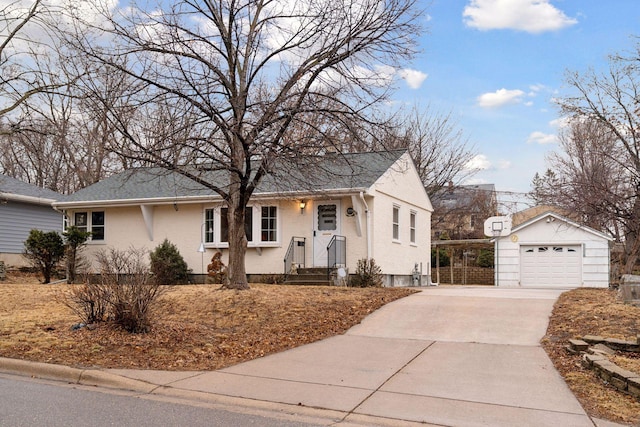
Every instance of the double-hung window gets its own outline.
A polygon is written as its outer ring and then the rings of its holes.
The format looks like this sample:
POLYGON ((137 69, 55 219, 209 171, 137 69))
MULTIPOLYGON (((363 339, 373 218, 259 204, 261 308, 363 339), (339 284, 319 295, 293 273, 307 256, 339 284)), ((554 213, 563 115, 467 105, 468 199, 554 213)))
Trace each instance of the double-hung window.
POLYGON ((266 242, 277 242, 277 208, 274 206, 263 206, 261 209, 261 241, 266 242))
POLYGON ((415 211, 411 211, 410 214, 410 219, 409 223, 410 229, 409 228, 410 234, 410 243, 415 245, 416 241, 416 218, 417 214, 415 211))
POLYGON ((204 232, 204 243, 214 243, 214 209, 205 209, 204 232))
POLYGON ((82 231, 87 231, 91 233, 90 241, 105 241, 105 211, 85 211, 83 212, 74 212, 74 225, 82 231))
POLYGON ((392 237, 394 241, 399 241, 400 237, 399 229, 400 229, 399 219, 400 217, 400 207, 396 205, 393 206, 392 223, 392 237))

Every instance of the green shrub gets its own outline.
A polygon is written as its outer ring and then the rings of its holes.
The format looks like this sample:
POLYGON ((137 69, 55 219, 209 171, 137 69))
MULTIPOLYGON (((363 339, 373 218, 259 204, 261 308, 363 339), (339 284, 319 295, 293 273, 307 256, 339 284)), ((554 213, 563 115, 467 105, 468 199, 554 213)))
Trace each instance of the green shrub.
POLYGON ((50 283, 52 275, 57 265, 64 256, 65 250, 63 240, 59 233, 55 231, 45 232, 33 228, 24 244, 25 251, 23 255, 31 264, 31 265, 41 273, 43 277, 43 283, 50 283))
POLYGON ((189 278, 190 271, 182 256, 179 252, 176 246, 166 239, 150 253, 151 263, 151 271, 154 275, 154 279, 158 284, 165 285, 173 285, 181 283, 187 283, 189 278))
MULTIPOLYGON (((444 249, 438 249, 439 255, 439 266, 442 267, 446 267, 450 265, 450 258, 446 250, 444 249)), ((436 250, 434 247, 431 251, 431 266, 435 268, 438 264, 436 262, 436 250)))
POLYGON ((354 287, 382 287, 383 283, 383 276, 380 267, 376 264, 374 259, 359 259, 357 265, 355 274, 350 277, 349 286, 354 287))
POLYGON ((476 263, 479 267, 488 268, 494 268, 494 249, 481 249, 478 254, 476 261, 476 263))

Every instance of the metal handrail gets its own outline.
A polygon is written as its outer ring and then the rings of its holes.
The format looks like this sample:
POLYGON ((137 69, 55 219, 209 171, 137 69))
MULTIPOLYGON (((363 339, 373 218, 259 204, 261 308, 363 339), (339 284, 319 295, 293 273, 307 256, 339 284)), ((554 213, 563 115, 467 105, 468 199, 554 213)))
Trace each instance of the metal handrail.
POLYGON ((284 271, 285 279, 290 273, 294 264, 298 268, 305 268, 305 263, 306 255, 305 251, 306 245, 306 238, 293 236, 291 239, 288 249, 285 256, 284 263, 284 271))
POLYGON ((327 247, 327 258, 328 262, 327 267, 327 276, 329 279, 330 275, 331 269, 338 267, 346 267, 346 236, 334 235, 329 243, 327 247))

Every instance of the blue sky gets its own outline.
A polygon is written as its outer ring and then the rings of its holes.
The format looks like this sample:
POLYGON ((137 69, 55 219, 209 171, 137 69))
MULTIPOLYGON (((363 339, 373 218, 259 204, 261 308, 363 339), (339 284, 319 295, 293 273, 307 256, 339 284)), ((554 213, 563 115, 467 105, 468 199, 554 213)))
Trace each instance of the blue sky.
POLYGON ((425 18, 428 31, 420 40, 421 52, 410 66, 424 79, 416 89, 406 84, 397 94, 398 100, 423 106, 430 105, 431 109, 444 113, 451 112, 479 155, 475 164, 483 169, 467 183, 493 183, 506 201, 513 199, 507 194, 528 192, 533 175, 546 169, 545 154, 556 149, 559 113, 552 101, 554 97, 568 93, 563 81, 566 70, 585 71, 590 67, 598 69, 607 66, 607 54, 629 51, 637 44, 633 36, 640 36, 640 2, 635 0, 433 0, 423 0, 428 14, 425 18))

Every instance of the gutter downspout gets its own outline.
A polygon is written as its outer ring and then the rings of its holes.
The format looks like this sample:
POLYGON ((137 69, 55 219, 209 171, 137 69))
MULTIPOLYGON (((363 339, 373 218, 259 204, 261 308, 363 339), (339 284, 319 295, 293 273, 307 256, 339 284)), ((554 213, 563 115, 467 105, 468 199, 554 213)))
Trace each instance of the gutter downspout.
POLYGON ((370 221, 370 213, 368 205, 365 200, 362 190, 359 194, 361 200, 364 206, 365 210, 365 225, 367 244, 367 260, 371 259, 372 249, 371 244, 370 221))

